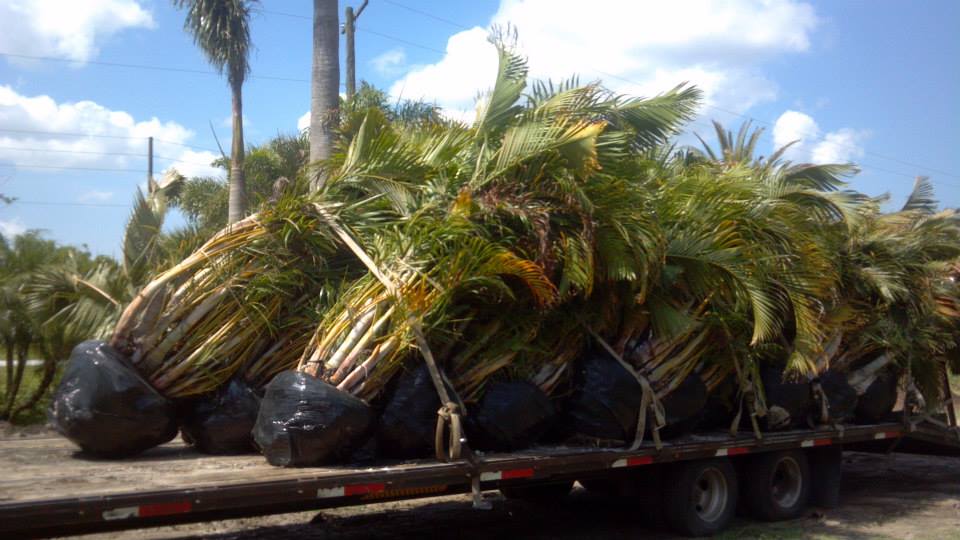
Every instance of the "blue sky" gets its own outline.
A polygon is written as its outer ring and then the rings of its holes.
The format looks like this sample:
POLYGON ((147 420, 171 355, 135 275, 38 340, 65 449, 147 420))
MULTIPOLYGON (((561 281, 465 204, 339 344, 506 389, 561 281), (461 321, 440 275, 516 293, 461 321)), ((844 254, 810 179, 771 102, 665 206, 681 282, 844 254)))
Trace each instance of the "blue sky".
MULTIPOLYGON (((706 105, 688 130, 708 134, 710 118, 735 128, 748 117, 766 130, 760 149, 766 154, 777 144, 800 138, 790 157, 800 161, 855 161, 864 169, 852 186, 873 196, 887 192, 901 202, 917 173, 931 176, 944 206, 960 206, 960 65, 960 2, 746 0, 653 2, 598 0, 588 3, 559 0, 371 0, 357 26, 357 75, 399 96, 435 101, 451 115, 469 119, 474 96, 492 81, 495 57, 483 36, 491 23, 514 23, 535 77, 599 79, 619 93, 649 95, 689 80, 706 90, 706 105)), ((59 241, 87 245, 95 252, 116 255, 133 192, 146 176, 146 136, 157 137, 158 172, 171 165, 188 174, 217 174, 207 166, 217 147, 209 125, 226 145, 229 140, 229 95, 225 80, 213 74, 182 28, 183 15, 166 0, 3 0, 0 15, 0 192, 20 201, 0 207, 0 232, 8 236, 37 227, 59 241), (122 67, 103 63, 175 68, 168 70, 122 67), (64 63, 27 57, 71 59, 64 63)), ((244 88, 247 142, 258 143, 277 133, 293 133, 308 108, 312 3, 308 0, 264 0, 253 20, 253 77, 244 88)))

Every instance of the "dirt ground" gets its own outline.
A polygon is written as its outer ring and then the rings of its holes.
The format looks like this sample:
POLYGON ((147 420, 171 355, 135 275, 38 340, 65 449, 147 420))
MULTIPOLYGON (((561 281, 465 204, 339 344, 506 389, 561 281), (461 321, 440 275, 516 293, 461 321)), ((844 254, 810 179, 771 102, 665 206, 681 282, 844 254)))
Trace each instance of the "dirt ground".
MULTIPOLYGON (((356 507, 150 529, 82 537, 93 540, 119 538, 123 540, 185 538, 253 539, 266 538, 300 540, 321 539, 418 538, 484 539, 498 537, 587 539, 652 538, 673 538, 650 525, 650 516, 637 501, 600 496, 577 488, 567 500, 547 507, 505 500, 496 493, 486 494, 493 503, 493 510, 473 510, 468 496, 450 496, 356 507)), ((803 519, 764 525, 740 517, 721 538, 777 539, 784 538, 822 539, 843 538, 869 539, 960 540, 960 459, 904 455, 883 455, 848 453, 845 457, 842 507, 833 510, 811 509, 803 519)))

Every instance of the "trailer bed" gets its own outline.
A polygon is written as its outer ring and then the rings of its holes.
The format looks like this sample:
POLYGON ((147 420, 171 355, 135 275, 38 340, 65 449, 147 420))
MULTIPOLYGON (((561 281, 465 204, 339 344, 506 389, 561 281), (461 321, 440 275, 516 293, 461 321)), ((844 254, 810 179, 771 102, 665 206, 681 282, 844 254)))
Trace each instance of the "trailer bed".
POLYGON ((699 434, 668 442, 659 450, 649 443, 634 451, 613 448, 543 447, 517 453, 484 455, 474 464, 463 460, 446 464, 431 460, 317 468, 284 469, 271 466, 259 455, 211 456, 200 454, 176 440, 134 458, 117 461, 96 460, 83 456, 66 440, 54 437, 13 440, 0 443, 0 536, 41 536, 101 531, 269 514, 467 492, 474 477, 479 477, 483 489, 494 489, 503 484, 518 484, 599 476, 611 471, 657 463, 722 456, 735 456, 782 449, 840 445, 850 449, 915 451, 960 456, 960 435, 934 426, 921 426, 907 433, 899 422, 840 428, 827 427, 765 434, 761 441, 746 433, 734 438, 727 433, 699 434))

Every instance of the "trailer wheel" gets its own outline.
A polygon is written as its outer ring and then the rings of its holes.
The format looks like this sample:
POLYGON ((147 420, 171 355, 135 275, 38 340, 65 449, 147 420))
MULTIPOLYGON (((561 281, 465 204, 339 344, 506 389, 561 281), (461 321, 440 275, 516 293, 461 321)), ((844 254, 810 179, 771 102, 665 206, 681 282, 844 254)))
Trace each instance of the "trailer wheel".
POLYGON ((573 481, 564 481, 552 483, 538 484, 527 486, 501 486, 500 490, 504 497, 508 499, 537 503, 547 503, 556 501, 564 498, 571 492, 573 485, 573 481))
POLYGON ((671 529, 680 534, 688 536, 710 536, 723 530, 733 517, 737 505, 738 489, 736 471, 727 459, 710 459, 678 463, 667 473, 663 503, 663 515, 667 524, 671 529))
POLYGON ((808 462, 804 452, 797 450, 773 452, 753 456, 746 464, 745 470, 743 500, 754 517, 767 521, 775 521, 792 519, 800 516, 808 504, 812 482, 808 462))

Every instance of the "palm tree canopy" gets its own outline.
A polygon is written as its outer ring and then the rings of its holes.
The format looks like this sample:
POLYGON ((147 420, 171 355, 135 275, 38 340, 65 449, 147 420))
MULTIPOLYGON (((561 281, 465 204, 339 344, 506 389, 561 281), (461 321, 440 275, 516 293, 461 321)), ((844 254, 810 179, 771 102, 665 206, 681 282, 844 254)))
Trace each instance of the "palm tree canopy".
POLYGON ((193 36, 195 44, 203 51, 208 60, 221 74, 225 72, 231 85, 242 84, 250 70, 249 59, 251 44, 249 21, 250 12, 257 0, 172 0, 178 8, 186 8, 188 13, 183 27, 193 36))

